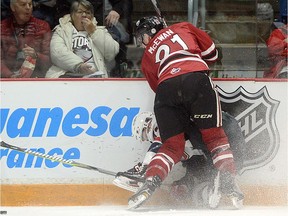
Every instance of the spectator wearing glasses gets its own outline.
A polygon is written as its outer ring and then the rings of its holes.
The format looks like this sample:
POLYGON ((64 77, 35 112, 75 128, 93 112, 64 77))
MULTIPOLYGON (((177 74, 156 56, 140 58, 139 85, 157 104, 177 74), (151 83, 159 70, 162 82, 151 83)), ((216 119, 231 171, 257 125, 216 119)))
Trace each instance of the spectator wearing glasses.
MULTIPOLYGON (((133 29, 132 24, 132 18, 133 2, 130 0, 94 0, 89 2, 93 5, 94 11, 94 15, 97 21, 97 24, 101 26, 106 26, 108 32, 112 35, 113 39, 119 43, 119 52, 112 61, 107 61, 106 64, 108 73, 110 77, 124 77, 125 70, 127 66, 127 44, 132 43, 133 39, 132 33, 133 29)), ((57 0, 55 7, 56 11, 55 20, 57 24, 59 19, 59 18, 70 12, 69 11, 70 6, 74 0, 57 0)))
POLYGON ((102 78, 108 77, 105 61, 112 61, 119 51, 119 45, 117 41, 115 41, 104 26, 98 26, 94 14, 93 4, 86 0, 78 0, 71 3, 70 13, 59 19, 59 24, 55 27, 50 46, 51 58, 53 65, 48 71, 46 75, 47 78, 97 77, 102 78))

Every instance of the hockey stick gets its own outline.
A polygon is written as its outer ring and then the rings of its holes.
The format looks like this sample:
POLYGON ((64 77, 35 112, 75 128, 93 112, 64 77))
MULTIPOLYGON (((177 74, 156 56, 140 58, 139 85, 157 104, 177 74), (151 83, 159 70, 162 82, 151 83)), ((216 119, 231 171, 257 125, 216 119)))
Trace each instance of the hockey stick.
POLYGON ((68 159, 68 160, 58 157, 49 155, 44 153, 39 152, 30 150, 28 149, 22 148, 15 146, 9 144, 3 141, 2 140, 0 146, 3 147, 21 152, 39 157, 64 164, 66 164, 74 167, 78 167, 91 170, 97 171, 101 173, 113 176, 116 176, 116 173, 103 169, 92 166, 77 162, 68 159))
POLYGON ((167 26, 167 24, 163 16, 162 15, 160 8, 160 6, 157 0, 151 0, 152 3, 156 12, 158 17, 163 21, 165 29, 167 26))

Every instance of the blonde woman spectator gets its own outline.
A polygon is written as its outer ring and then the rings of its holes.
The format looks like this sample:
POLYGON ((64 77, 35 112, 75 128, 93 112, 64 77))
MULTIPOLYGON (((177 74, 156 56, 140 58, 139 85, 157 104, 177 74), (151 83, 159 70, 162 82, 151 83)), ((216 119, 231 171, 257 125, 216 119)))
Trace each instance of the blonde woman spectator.
POLYGON ((50 46, 51 58, 53 65, 49 70, 46 75, 47 78, 78 77, 108 77, 105 62, 110 61, 116 56, 119 51, 119 44, 112 37, 104 26, 97 26, 97 22, 94 16, 94 10, 92 4, 86 0, 79 0, 72 3, 70 13, 59 19, 59 24, 55 27, 50 46))

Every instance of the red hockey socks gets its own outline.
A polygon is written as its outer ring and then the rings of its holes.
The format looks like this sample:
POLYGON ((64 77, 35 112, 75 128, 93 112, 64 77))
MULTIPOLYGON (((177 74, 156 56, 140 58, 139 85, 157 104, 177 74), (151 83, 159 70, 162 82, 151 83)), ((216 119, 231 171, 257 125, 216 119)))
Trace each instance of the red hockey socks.
POLYGON ((213 163, 218 170, 223 171, 227 171, 234 175, 236 174, 236 169, 232 151, 231 151, 227 136, 226 135, 222 127, 218 127, 216 128, 204 129, 200 130, 202 135, 203 140, 206 145, 208 150, 211 154, 213 162, 213 163))
POLYGON ((166 140, 161 147, 156 155, 152 158, 151 162, 150 162, 146 172, 146 178, 149 177, 157 175, 161 178, 162 181, 166 178, 174 165, 175 164, 180 161, 184 151, 185 141, 184 137, 184 133, 181 133, 166 140))

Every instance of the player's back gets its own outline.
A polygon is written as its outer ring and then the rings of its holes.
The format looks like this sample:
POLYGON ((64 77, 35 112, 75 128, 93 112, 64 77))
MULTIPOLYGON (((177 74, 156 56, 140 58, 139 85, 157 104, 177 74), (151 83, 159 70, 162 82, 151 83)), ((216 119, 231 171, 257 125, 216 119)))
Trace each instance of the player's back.
POLYGON ((195 27, 191 24, 187 22, 182 22, 170 26, 159 31, 147 45, 142 60, 142 70, 149 82, 149 77, 158 78, 158 84, 164 80, 169 79, 169 78, 190 72, 209 70, 208 66, 202 58, 204 52, 208 50, 214 44, 210 37, 203 31, 195 27))

